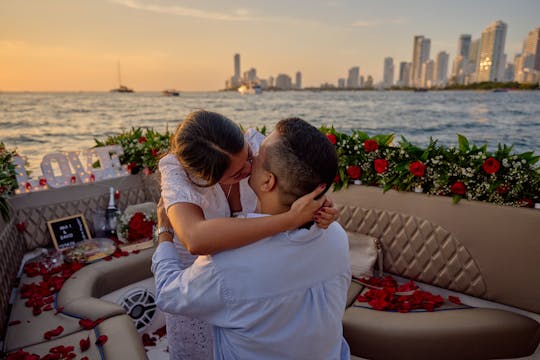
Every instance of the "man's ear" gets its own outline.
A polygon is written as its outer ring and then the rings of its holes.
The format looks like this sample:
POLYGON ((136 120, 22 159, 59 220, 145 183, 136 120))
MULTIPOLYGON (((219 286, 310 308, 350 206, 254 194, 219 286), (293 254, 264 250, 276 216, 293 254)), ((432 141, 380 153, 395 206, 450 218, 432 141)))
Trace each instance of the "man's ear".
POLYGON ((261 190, 265 192, 270 192, 274 190, 277 186, 277 179, 276 177, 273 173, 269 171, 265 171, 264 181, 263 182, 261 186, 261 190))

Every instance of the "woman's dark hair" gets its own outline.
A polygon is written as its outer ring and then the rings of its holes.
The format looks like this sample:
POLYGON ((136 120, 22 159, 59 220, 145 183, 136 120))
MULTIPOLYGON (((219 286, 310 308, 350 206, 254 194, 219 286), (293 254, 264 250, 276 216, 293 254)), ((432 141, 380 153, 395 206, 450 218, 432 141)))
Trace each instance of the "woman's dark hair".
POLYGON ((244 148, 244 138, 240 127, 228 118, 220 114, 203 110, 198 110, 189 114, 180 124, 171 138, 171 153, 175 155, 192 183, 198 186, 207 187, 218 183, 230 164, 230 156, 238 153, 244 148))

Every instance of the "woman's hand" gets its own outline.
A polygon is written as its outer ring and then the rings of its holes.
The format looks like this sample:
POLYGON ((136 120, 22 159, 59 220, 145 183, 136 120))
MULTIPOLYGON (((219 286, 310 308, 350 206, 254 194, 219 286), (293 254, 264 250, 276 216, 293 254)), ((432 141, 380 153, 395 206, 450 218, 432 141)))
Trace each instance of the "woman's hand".
MULTIPOLYGON (((315 199, 325 190, 325 186, 323 183, 310 193, 303 196, 295 201, 288 212, 291 216, 291 220, 294 225, 293 228, 296 228, 315 220, 315 215, 321 208, 327 199, 324 195, 318 199, 315 199)), ((326 215, 323 217, 326 218, 326 215)))
POLYGON ((323 229, 327 229, 331 223, 337 220, 340 214, 339 210, 335 206, 334 202, 329 198, 327 198, 322 207, 317 212, 314 217, 315 223, 316 221, 317 226, 323 229))

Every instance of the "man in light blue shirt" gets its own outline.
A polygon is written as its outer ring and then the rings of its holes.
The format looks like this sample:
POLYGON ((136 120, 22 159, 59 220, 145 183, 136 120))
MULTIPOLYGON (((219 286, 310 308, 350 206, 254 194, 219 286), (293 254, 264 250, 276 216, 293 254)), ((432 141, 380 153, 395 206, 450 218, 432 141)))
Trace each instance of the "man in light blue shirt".
MULTIPOLYGON (((153 257, 152 270, 155 274, 158 307, 162 310, 204 320, 214 325, 214 359, 302 359, 311 360, 350 359, 350 350, 342 334, 342 319, 351 277, 347 235, 338 223, 332 223, 326 231, 315 226, 285 232, 237 249, 222 252, 212 256, 200 256, 191 266, 182 271, 181 260, 170 238, 160 236, 160 243, 153 257)), ((273 133, 264 140, 254 161, 250 184, 259 199, 258 214, 251 214, 247 217, 265 216, 285 212, 296 199, 310 192, 319 184, 331 185, 337 169, 337 159, 334 147, 317 129, 301 119, 294 118, 280 121, 273 133)))

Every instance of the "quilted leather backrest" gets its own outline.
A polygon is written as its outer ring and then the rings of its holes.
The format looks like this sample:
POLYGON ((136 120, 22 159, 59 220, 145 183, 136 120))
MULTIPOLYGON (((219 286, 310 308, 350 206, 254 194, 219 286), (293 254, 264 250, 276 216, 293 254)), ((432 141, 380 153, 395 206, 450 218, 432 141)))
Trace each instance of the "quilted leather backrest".
POLYGON ((540 251, 540 211, 532 209, 523 209, 465 200, 453 205, 451 198, 403 192, 389 191, 384 194, 381 188, 362 186, 351 186, 347 189, 335 192, 330 195, 341 211, 339 222, 348 230, 378 237, 383 247, 385 271, 470 295, 540 313, 540 288, 534 284, 540 284, 540 273, 538 266, 540 251))

